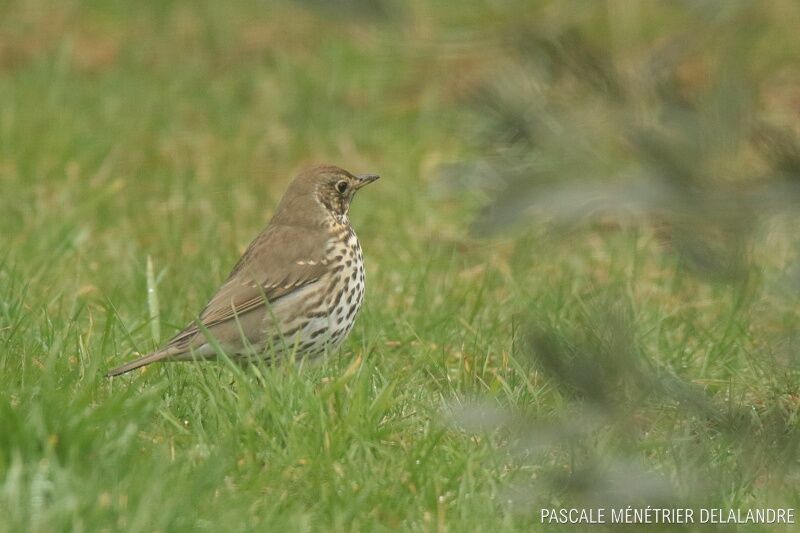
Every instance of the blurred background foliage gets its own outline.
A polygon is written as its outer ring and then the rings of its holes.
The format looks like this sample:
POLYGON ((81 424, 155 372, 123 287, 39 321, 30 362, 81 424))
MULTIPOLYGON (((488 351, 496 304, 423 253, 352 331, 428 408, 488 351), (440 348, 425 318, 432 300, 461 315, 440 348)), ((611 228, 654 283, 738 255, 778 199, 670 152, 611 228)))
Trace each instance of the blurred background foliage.
POLYGON ((793 37, 791 7, 769 9, 751 2, 690 2, 667 6, 655 3, 595 5, 578 16, 549 19, 547 9, 508 30, 509 53, 490 79, 475 93, 474 106, 482 127, 476 130, 475 141, 482 154, 478 165, 470 164, 479 182, 496 193, 476 227, 490 230, 522 220, 538 211, 563 223, 605 214, 647 216, 691 266, 725 278, 744 273, 740 262, 748 239, 765 217, 793 211, 797 201, 798 142, 797 113, 797 46, 793 37))
POLYGON ((286 528, 531 529, 540 507, 623 506, 798 507, 799 317, 800 83, 800 5, 793 1, 429 1, 353 0, 284 2, 0 0, 0 470, 0 529, 161 528, 286 528), (369 280, 367 304, 345 352, 358 355, 309 375, 277 372, 266 377, 267 395, 256 380, 219 367, 162 369, 117 387, 102 379, 102 369, 158 342, 145 294, 156 283, 165 336, 195 312, 268 216, 292 172, 321 160, 385 176, 378 187, 359 198, 351 213, 365 250, 369 280))
POLYGON ((538 477, 516 493, 560 494, 559 504, 579 502, 585 506, 716 506, 720 500, 736 503, 765 488, 784 499, 798 474, 797 390, 798 216, 800 178, 800 46, 793 29, 798 20, 798 7, 787 3, 724 2, 600 3, 567 12, 567 3, 545 3, 519 17, 502 21, 505 52, 469 99, 476 127, 469 132, 476 157, 443 168, 443 176, 448 188, 480 187, 488 198, 472 229, 480 235, 547 225, 549 238, 572 247, 587 232, 628 232, 647 237, 649 249, 672 262, 668 271, 693 273, 692 292, 680 294, 681 305, 692 306, 708 286, 731 298, 716 357, 724 359, 744 349, 750 367, 734 369, 720 381, 704 379, 705 366, 686 373, 686 359, 669 361, 664 344, 653 343, 653 330, 670 322, 652 322, 641 303, 643 277, 634 273, 634 285, 597 283, 575 310, 534 303, 519 316, 517 354, 529 360, 563 403, 551 416, 521 415, 510 424, 538 477), (757 374, 772 392, 748 392, 757 374), (667 470, 652 467, 652 460, 674 462, 667 470))

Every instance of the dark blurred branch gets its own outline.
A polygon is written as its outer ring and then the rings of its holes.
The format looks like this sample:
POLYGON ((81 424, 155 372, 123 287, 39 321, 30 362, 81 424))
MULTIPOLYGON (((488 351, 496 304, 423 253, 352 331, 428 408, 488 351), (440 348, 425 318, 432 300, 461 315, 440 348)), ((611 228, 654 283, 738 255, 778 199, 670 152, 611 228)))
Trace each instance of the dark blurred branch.
POLYGON ((482 183, 491 199, 473 226, 477 234, 491 233, 538 218, 569 226, 600 214, 653 222, 671 245, 695 271, 731 282, 747 274, 749 242, 762 221, 775 214, 794 213, 800 199, 800 189, 789 185, 800 181, 800 141, 795 130, 768 122, 761 114, 764 82, 792 64, 787 53, 764 66, 764 49, 794 46, 788 36, 774 30, 769 19, 749 2, 711 3, 673 5, 669 14, 684 23, 671 28, 666 22, 651 42, 637 42, 637 57, 615 43, 613 34, 601 36, 592 25, 598 18, 585 17, 550 29, 511 27, 509 41, 517 43, 513 61, 504 63, 473 96, 475 143, 485 158, 446 169, 447 184, 482 183))

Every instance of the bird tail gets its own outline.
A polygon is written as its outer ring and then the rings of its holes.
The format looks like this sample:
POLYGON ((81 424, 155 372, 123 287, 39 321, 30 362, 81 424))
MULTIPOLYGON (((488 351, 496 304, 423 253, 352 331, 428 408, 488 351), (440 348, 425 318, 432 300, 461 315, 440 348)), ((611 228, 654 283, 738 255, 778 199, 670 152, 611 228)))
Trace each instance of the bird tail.
POLYGON ((113 369, 107 372, 106 377, 114 377, 134 370, 150 364, 156 362, 165 360, 179 352, 174 349, 169 348, 165 348, 154 352, 135 360, 113 369))

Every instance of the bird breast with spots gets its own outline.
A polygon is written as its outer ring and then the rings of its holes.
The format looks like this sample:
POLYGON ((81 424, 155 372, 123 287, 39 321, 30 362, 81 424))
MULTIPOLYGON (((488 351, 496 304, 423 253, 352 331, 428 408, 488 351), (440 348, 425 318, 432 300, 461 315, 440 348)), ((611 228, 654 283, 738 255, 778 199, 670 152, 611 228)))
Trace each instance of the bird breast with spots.
MULTIPOLYGON (((365 276, 362 251, 358 240, 351 227, 340 231, 333 232, 326 248, 325 261, 328 265, 328 272, 317 281, 292 294, 288 300, 276 302, 280 307, 291 307, 295 309, 294 313, 275 313, 284 318, 279 325, 280 334, 272 336, 271 343, 273 348, 296 350, 296 356, 311 357, 321 355, 327 350, 333 350, 345 339, 351 330, 364 298, 365 276)), ((274 322, 266 327, 272 330, 274 322)))

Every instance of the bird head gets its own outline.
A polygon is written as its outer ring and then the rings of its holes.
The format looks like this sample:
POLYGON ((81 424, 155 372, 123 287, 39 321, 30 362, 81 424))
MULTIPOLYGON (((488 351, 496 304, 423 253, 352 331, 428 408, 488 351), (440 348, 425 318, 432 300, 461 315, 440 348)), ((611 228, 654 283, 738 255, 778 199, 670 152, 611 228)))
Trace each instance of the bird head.
POLYGON ((374 174, 354 175, 344 169, 334 166, 318 166, 302 172, 291 183, 277 209, 275 219, 286 223, 291 222, 302 225, 324 222, 332 217, 339 223, 345 223, 351 201, 357 191, 380 177, 374 174))

